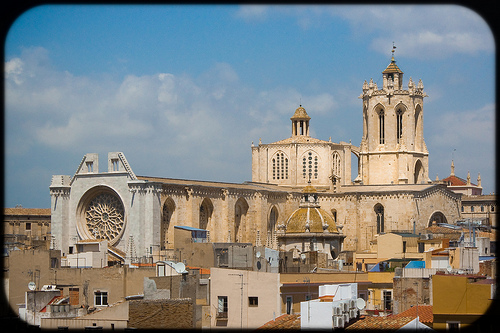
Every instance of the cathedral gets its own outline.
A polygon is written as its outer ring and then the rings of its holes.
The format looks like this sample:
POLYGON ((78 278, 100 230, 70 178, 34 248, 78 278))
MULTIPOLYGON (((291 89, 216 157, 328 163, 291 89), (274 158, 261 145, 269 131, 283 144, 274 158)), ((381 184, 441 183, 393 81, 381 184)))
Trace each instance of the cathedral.
POLYGON ((421 79, 416 85, 410 77, 406 90, 403 86, 403 73, 396 64, 393 56, 390 63, 382 73, 382 86, 378 87, 372 80, 363 84, 361 93, 363 132, 359 148, 351 143, 326 141, 310 137, 311 118, 301 105, 291 115, 291 136, 277 142, 252 144, 252 180, 244 183, 186 180, 136 175, 122 152, 111 152, 99 167, 99 155, 90 153, 85 155, 73 176, 54 175, 50 184, 52 248, 61 250, 62 255, 72 253, 78 242, 99 239, 107 240, 110 252, 128 255, 133 247, 137 256, 145 256, 152 251, 165 254, 173 249, 174 226, 184 226, 206 230, 211 242, 244 242, 280 250, 303 252, 317 250, 332 254, 341 251, 364 251, 381 234, 393 231, 421 232, 434 221, 452 223, 460 218, 461 196, 438 184, 433 184, 429 178, 429 154, 423 136, 423 103, 426 96, 421 79), (357 175, 351 175, 351 161, 357 162, 357 175))

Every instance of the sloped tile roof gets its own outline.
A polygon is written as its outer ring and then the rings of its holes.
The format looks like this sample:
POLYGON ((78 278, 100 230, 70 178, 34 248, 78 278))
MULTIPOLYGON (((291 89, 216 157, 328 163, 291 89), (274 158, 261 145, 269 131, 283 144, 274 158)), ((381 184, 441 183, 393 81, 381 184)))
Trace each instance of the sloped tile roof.
POLYGON ((346 330, 375 330, 394 331, 399 329, 403 326, 410 322, 414 318, 410 317, 401 317, 389 316, 385 317, 377 316, 367 317, 361 318, 357 321, 350 325, 346 327, 346 330))
POLYGON ((309 136, 303 135, 296 135, 298 136, 293 136, 289 138, 285 139, 272 143, 270 144, 281 144, 300 143, 321 143, 326 144, 331 142, 318 139, 309 136))
POLYGON ((275 319, 268 322, 257 329, 262 330, 272 330, 283 329, 300 330, 301 326, 300 325, 300 314, 283 314, 275 319))
POLYGON ((189 270, 199 270, 200 272, 200 274, 205 275, 209 275, 210 273, 210 269, 198 267, 192 266, 187 266, 185 267, 189 270))
POLYGON ((394 57, 392 57, 391 62, 386 69, 382 72, 383 74, 388 73, 403 73, 396 64, 394 57))
MULTIPOLYGON (((443 181, 452 186, 463 186, 467 185, 467 181, 459 177, 457 177, 453 175, 443 179, 440 181, 443 181)), ((471 183, 472 186, 476 186, 476 185, 471 183)))
POLYGON ((51 209, 49 208, 4 208, 4 215, 17 215, 15 216, 23 215, 38 216, 42 215, 46 215, 50 216, 51 214, 51 209))
POLYGON ((417 315, 417 311, 418 309, 418 314, 419 320, 421 323, 428 324, 432 324, 433 322, 433 309, 432 305, 419 305, 417 310, 417 306, 414 306, 405 311, 391 317, 408 317, 415 318, 417 315))
POLYGON ((291 118, 292 120, 295 119, 304 119, 308 120, 312 118, 309 116, 308 115, 305 109, 301 106, 298 107, 300 108, 297 108, 294 114, 291 118))

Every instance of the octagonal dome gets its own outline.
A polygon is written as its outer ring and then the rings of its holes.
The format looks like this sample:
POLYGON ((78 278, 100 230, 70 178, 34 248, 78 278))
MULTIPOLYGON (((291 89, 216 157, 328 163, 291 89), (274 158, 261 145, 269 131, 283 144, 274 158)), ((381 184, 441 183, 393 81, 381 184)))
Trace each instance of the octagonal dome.
POLYGON ((291 214, 286 223, 286 233, 304 233, 308 232, 315 233, 322 233, 327 232, 334 233, 338 233, 338 230, 334 221, 333 217, 329 215, 326 211, 318 207, 300 207, 291 214))

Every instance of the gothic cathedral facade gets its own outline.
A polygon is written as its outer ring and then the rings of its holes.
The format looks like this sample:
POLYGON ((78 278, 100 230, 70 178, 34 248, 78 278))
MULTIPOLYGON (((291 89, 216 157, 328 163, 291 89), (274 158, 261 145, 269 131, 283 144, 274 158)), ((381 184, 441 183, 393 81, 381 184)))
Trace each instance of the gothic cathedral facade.
MULTIPOLYGON (((107 239, 111 250, 129 257, 133 251, 139 257, 145 256, 152 250, 166 253, 173 248, 173 226, 187 226, 207 230, 211 242, 245 242, 280 249, 278 239, 279 229, 300 206, 304 188, 314 186, 316 193, 316 205, 328 214, 335 225, 326 228, 339 231, 343 240, 342 251, 364 251, 380 234, 392 231, 407 231, 419 233, 435 220, 452 223, 460 218, 461 196, 440 185, 432 184, 428 176, 429 155, 423 138, 423 85, 421 80, 416 86, 410 77, 407 90, 403 90, 403 73, 393 59, 383 74, 383 85, 380 90, 372 81, 363 83, 362 91, 363 136, 359 147, 345 142, 336 143, 310 137, 310 117, 301 105, 291 117, 291 137, 269 144, 252 145, 252 181, 241 184, 177 179, 136 175, 122 152, 113 152, 108 154, 104 171, 99 172, 99 156, 92 154, 85 155, 73 176, 54 175, 50 184, 52 248, 61 250, 63 254, 70 253, 77 242, 96 239, 107 239), (351 175, 351 160, 353 156, 357 159, 358 169, 357 175, 351 175)), ((299 251, 309 250, 305 245, 299 251)))

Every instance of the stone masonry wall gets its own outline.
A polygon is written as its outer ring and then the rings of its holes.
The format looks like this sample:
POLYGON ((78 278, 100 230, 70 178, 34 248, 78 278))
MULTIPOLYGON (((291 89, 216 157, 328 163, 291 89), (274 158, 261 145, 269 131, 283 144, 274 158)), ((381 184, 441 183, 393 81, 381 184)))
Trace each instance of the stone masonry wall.
POLYGON ((191 299, 175 299, 171 300, 165 299, 163 300, 153 300, 147 301, 141 300, 131 301, 129 307, 129 328, 144 329, 193 329, 193 303, 191 299))

